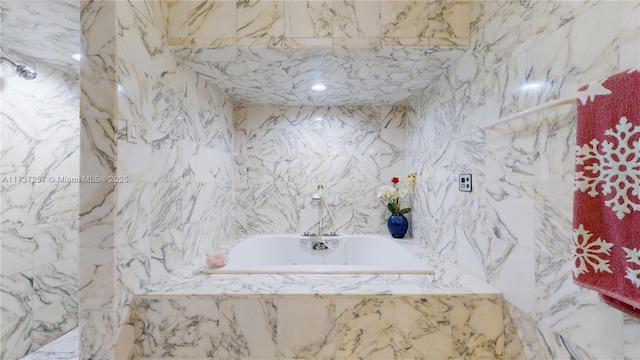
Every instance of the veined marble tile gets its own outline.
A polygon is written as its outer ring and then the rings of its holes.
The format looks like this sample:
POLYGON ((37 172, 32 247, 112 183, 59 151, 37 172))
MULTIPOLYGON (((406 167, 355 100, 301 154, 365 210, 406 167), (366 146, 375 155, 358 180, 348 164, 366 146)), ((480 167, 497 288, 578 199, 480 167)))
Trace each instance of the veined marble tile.
POLYGON ((429 22, 424 20, 429 18, 429 3, 416 1, 384 1, 380 3, 381 10, 380 14, 381 18, 381 37, 386 38, 419 38, 426 37, 429 26, 429 22))
POLYGON ((2 328, 1 326, 0 334, 3 340, 6 344, 10 344, 13 346, 4 346, 0 351, 0 355, 3 358, 22 358, 30 349, 32 339, 31 335, 32 327, 32 314, 28 314, 18 319, 6 322, 3 318, 2 328))
POLYGON ((242 2, 237 2, 237 15, 236 35, 239 39, 246 38, 265 38, 274 39, 283 38, 285 33, 284 24, 284 16, 285 14, 284 1, 272 1, 264 2, 257 0, 242 2))
POLYGON ((469 38, 469 2, 465 1, 452 1, 450 2, 429 2, 428 11, 428 23, 427 36, 434 38, 469 38))
POLYGON ((130 182, 118 184, 116 204, 117 208, 116 229, 116 244, 121 245, 137 241, 151 234, 151 207, 152 185, 130 182))
MULTIPOLYGON (((35 293, 33 305, 33 310, 38 310, 43 307, 54 303, 61 302, 74 304, 77 308, 77 299, 78 291, 76 285, 78 281, 78 259, 74 257, 34 268, 33 273, 33 286, 35 293)), ((72 314, 65 314, 69 316, 72 314)))
POLYGON ((337 38, 380 38, 380 3, 376 2, 375 3, 355 1, 345 1, 343 2, 333 2, 333 32, 334 40, 337 38))
POLYGON ((394 298, 393 303, 394 319, 393 317, 394 342, 396 346, 396 357, 403 359, 408 358, 446 358, 454 354, 454 338, 452 333, 451 318, 452 313, 451 300, 445 297, 420 298, 408 297, 406 298, 394 298))
POLYGON ((2 240, 1 244, 2 250, 2 264, 1 271, 3 276, 7 276, 17 274, 22 271, 33 269, 35 258, 35 253, 38 248, 38 244, 34 238, 35 226, 14 226, 3 223, 1 228, 2 232, 2 240))
POLYGON ((111 357, 115 348, 116 338, 112 329, 116 327, 116 316, 114 306, 109 304, 95 309, 89 310, 83 309, 83 302, 81 301, 78 316, 79 330, 81 334, 79 344, 79 356, 81 359, 100 358, 107 358, 111 357))
POLYGON ((158 234, 164 232, 164 229, 179 228, 184 224, 183 208, 183 199, 182 197, 187 185, 184 183, 156 183, 152 190, 153 196, 151 206, 151 228, 152 234, 158 234))
POLYGON ((487 210, 487 220, 493 230, 494 236, 503 240, 512 242, 531 249, 535 248, 536 239, 535 234, 536 227, 534 221, 536 220, 535 201, 535 194, 531 185, 527 184, 523 184, 500 182, 495 183, 488 183, 485 185, 488 196, 486 200, 487 210))
POLYGON ((32 339, 33 341, 31 349, 37 349, 53 341, 61 335, 70 330, 77 327, 77 316, 78 306, 77 301, 65 301, 53 303, 42 308, 34 311, 33 316, 33 324, 32 339))
POLYGON ((335 300, 336 351, 335 358, 347 358, 360 357, 370 359, 394 359, 393 338, 393 327, 394 317, 393 304, 390 298, 386 299, 379 297, 357 297, 340 297, 335 300))
POLYGON ((331 37, 333 29, 332 8, 332 1, 311 1, 307 0, 298 2, 294 1, 284 1, 285 15, 285 36, 288 38, 324 38, 331 37))
POLYGON ((454 353, 462 356, 475 357, 490 357, 500 358, 504 353, 504 326, 502 317, 503 309, 503 303, 502 296, 499 295, 493 298, 479 297, 460 298, 452 299, 452 307, 450 315, 452 331, 454 339, 454 353))
POLYGON ((622 2, 620 5, 620 21, 621 25, 619 67, 621 69, 625 69, 634 68, 640 61, 640 39, 638 38, 638 34, 640 27, 640 6, 633 2, 622 2))
POLYGON ((195 43, 199 44, 212 38, 236 38, 236 16, 237 10, 235 2, 217 1, 195 1, 189 2, 188 9, 187 25, 188 35, 195 43))
POLYGON ((175 229, 166 229, 154 235, 149 239, 151 246, 150 265, 151 281, 158 281, 164 278, 172 271, 183 265, 183 260, 184 248, 182 231, 175 229))
POLYGON ((539 252, 546 255, 569 259, 571 255, 570 248, 572 225, 572 221, 573 187, 571 182, 550 182, 535 185, 534 189, 536 193, 535 198, 536 219, 535 224, 536 240, 535 245, 539 252))
MULTIPOLYGON (((79 336, 77 327, 76 328, 67 332, 63 335, 59 337, 54 341, 46 345, 39 349, 39 352, 43 352, 51 354, 56 353, 75 353, 77 358, 78 335, 79 336)), ((31 357, 27 358, 31 360, 31 357)))
POLYGON ((586 350, 596 358, 600 358, 609 356, 618 357, 623 357, 623 322, 624 314, 602 303, 595 292, 580 288, 571 281, 572 264, 564 258, 556 258, 539 255, 536 259, 536 286, 539 295, 536 306, 536 314, 542 324, 561 334, 573 344, 586 350), (567 303, 575 304, 575 306, 567 307, 567 303))
POLYGON ((275 300, 277 311, 277 337, 278 357, 295 358, 334 359, 336 336, 332 331, 334 323, 334 299, 330 297, 314 297, 304 298, 303 302, 299 297, 291 298, 283 297, 275 300))
POLYGON ((81 2, 81 31, 84 35, 81 44, 81 52, 83 56, 80 63, 81 84, 82 94, 80 102, 80 112, 81 118, 116 118, 116 107, 117 89, 115 48, 116 29, 113 25, 116 17, 116 3, 95 3, 81 2))
POLYGON ((171 39, 181 39, 179 40, 187 39, 189 34, 189 13, 190 9, 193 5, 193 2, 188 2, 177 0, 167 1, 168 12, 167 21, 167 36, 171 45, 171 39))
POLYGON ((625 358, 631 358, 631 359, 640 357, 640 350, 637 345, 640 341, 640 323, 637 318, 632 317, 628 315, 624 315, 624 326, 623 330, 624 344, 624 354, 625 358))

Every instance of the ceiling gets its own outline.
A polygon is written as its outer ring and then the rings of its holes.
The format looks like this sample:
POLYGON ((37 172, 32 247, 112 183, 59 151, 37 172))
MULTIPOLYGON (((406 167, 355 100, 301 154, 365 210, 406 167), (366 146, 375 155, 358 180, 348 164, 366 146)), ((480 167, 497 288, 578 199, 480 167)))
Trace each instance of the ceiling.
POLYGON ((190 66, 200 75, 211 79, 221 90, 223 94, 239 105, 376 105, 401 103, 422 90, 438 75, 463 53, 464 49, 456 47, 360 47, 315 48, 214 48, 172 47, 173 52, 190 66), (327 86, 327 91, 319 92, 311 90, 311 86, 319 81, 327 86))
MULTIPOLYGON (((381 105, 401 103, 422 90, 438 75, 463 53, 463 47, 382 47, 290 48, 178 47, 170 48, 176 56, 190 66, 201 76, 211 79, 227 98, 239 105, 381 105), (322 82, 328 87, 326 91, 316 92, 309 88, 317 82, 322 82)), ((78 63, 69 56, 80 51, 79 0, 57 0, 35 1, 1 0, 0 5, 0 31, 3 55, 18 57, 17 61, 40 61, 66 72, 78 74, 78 63)))
MULTIPOLYGON (((79 68, 78 62, 70 58, 71 54, 80 52, 80 27, 79 23, 80 7, 80 0, 23 1, 11 0, 1 0, 0 5, 0 30, 2 54, 20 62, 42 62, 65 72, 78 74, 79 68)), ((28 65, 35 65, 37 70, 37 63, 28 65)))

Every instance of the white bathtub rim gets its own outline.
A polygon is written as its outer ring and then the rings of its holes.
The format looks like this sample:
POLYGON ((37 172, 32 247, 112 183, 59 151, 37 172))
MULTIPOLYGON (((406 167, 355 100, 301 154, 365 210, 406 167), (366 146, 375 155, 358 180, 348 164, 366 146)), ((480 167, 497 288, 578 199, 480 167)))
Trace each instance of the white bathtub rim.
MULTIPOLYGON (((363 236, 380 238, 394 242, 410 254, 412 258, 411 262, 407 265, 400 267, 387 266, 385 267, 377 267, 357 265, 319 264, 283 265, 279 265, 252 267, 244 267, 241 269, 234 268, 231 259, 228 266, 214 269, 204 266, 194 271, 194 273, 213 274, 435 274, 435 269, 412 253, 405 248, 406 240, 398 241, 385 235, 377 234, 352 234, 344 236, 347 240, 351 237, 361 237, 363 236)), ((298 239, 304 237, 297 234, 257 234, 255 235, 250 235, 235 243, 235 247, 246 241, 251 239, 273 237, 275 236, 298 239)), ((335 236, 330 239, 336 239, 335 236)), ((233 247, 229 250, 233 251, 233 247)))

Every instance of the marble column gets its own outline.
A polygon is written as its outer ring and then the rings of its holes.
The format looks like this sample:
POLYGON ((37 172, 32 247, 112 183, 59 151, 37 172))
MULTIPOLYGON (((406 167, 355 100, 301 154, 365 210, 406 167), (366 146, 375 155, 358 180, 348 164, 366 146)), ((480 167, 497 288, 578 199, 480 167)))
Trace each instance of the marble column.
POLYGON ((80 144, 80 179, 91 179, 80 183, 80 217, 79 241, 80 245, 79 278, 79 307, 80 359, 114 359, 116 326, 115 291, 115 184, 108 181, 108 177, 116 174, 116 105, 117 83, 115 60, 116 18, 116 1, 82 1, 80 18, 82 59, 80 67, 81 83, 80 115, 81 121, 80 144))

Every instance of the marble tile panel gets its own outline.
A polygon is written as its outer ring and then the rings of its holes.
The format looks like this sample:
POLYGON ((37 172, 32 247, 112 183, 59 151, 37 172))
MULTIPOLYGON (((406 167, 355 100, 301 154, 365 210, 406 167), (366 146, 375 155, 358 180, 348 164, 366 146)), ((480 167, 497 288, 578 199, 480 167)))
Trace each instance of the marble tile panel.
POLYGON ((461 299, 452 299, 451 320, 452 333, 454 338, 454 353, 466 357, 485 357, 489 358, 493 357, 498 358, 502 356, 504 352, 504 326, 502 317, 503 307, 503 303, 502 296, 499 295, 493 298, 481 297, 474 298, 472 297, 461 299))
POLYGON ((508 58, 518 54, 531 46, 534 38, 534 28, 531 21, 532 16, 527 7, 520 4, 510 3, 496 2, 485 2, 483 15, 479 21, 478 26, 478 36, 485 42, 487 47, 490 47, 490 51, 485 51, 484 56, 484 60, 485 70, 490 73, 499 67, 508 62, 508 58))
POLYGON ((38 248, 38 244, 34 239, 34 233, 35 227, 31 226, 12 226, 8 224, 2 224, 1 230, 2 232, 2 240, 1 245, 2 251, 1 256, 2 260, 1 271, 3 276, 7 276, 17 274, 22 271, 33 269, 35 258, 35 253, 38 248))
POLYGON ((499 182, 485 184, 486 192, 487 219, 494 235, 503 240, 512 242, 531 249, 535 249, 535 227, 536 213, 535 202, 536 196, 531 185, 513 183, 499 182))
POLYGON ((454 340, 451 323, 451 302, 445 298, 435 297, 423 298, 410 297, 406 298, 394 298, 393 303, 394 316, 393 321, 394 342, 396 349, 395 358, 406 359, 411 358, 415 359, 424 358, 448 358, 454 354, 454 340))
POLYGON ((335 301, 336 351, 335 358, 349 358, 360 357, 370 359, 389 359, 394 358, 393 337, 393 325, 394 319, 393 304, 390 298, 376 297, 345 297, 337 297, 335 301))
MULTIPOLYGON (((580 86, 589 82, 619 71, 618 52, 620 27, 612 27, 607 25, 620 23, 619 3, 599 2, 592 7, 582 13, 572 22, 569 36, 571 40, 569 64, 576 68, 576 81, 581 81, 574 86, 580 86), (593 41, 581 41, 577 39, 589 39, 593 41), (591 54, 598 54, 601 56, 595 56, 591 54)), ((571 84, 565 84, 566 90, 578 90, 571 84)))
POLYGON ((429 2, 428 11, 428 27, 426 35, 431 38, 469 38, 469 2, 463 1, 452 1, 450 2, 429 2))
POLYGON ((174 270, 183 265, 184 243, 182 230, 177 229, 164 229, 163 231, 151 236, 149 240, 151 248, 150 263, 150 267, 151 281, 154 282, 164 278, 174 270))
POLYGON ((213 299, 189 297, 186 302, 179 302, 170 298, 153 300, 149 299, 143 299, 135 302, 135 326, 136 339, 135 356, 147 358, 176 357, 185 358, 198 358, 221 355, 224 348, 221 342, 221 335, 220 322, 223 318, 218 303, 213 299), (165 345, 155 346, 160 343, 165 345))
MULTIPOLYGON (((24 317, 32 312, 33 308, 33 301, 35 294, 32 284, 33 280, 33 271, 29 270, 24 272, 13 274, 8 276, 3 274, 1 280, 3 289, 0 295, 2 302, 2 322, 18 324, 15 322, 26 321, 24 317)), ((31 328, 31 319, 29 319, 29 332, 31 328)))
POLYGON ((116 89, 116 67, 115 46, 116 30, 113 25, 116 18, 116 2, 81 2, 81 15, 80 23, 81 31, 84 35, 81 44, 81 52, 83 56, 80 63, 81 85, 80 114, 82 118, 116 118, 116 100, 117 96, 116 89))
POLYGON ((176 0, 167 1, 167 9, 168 13, 167 20, 167 36, 170 46, 173 40, 180 40, 187 39, 189 34, 189 14, 190 8, 196 5, 192 2, 188 2, 176 0))
MULTIPOLYGON (((139 182, 152 180, 152 145, 139 138, 137 145, 127 141, 127 126, 125 121, 119 120, 118 123, 119 128, 118 130, 117 151, 121 154, 127 154, 127 157, 121 157, 118 159, 117 170, 118 175, 122 176, 126 182, 139 182)), ((140 134, 140 123, 132 123, 138 128, 138 134, 140 134)))
POLYGON ((283 38, 285 33, 285 12, 284 1, 276 1, 262 2, 258 0, 242 2, 235 3, 237 7, 236 14, 237 18, 236 27, 236 35, 238 39, 253 38, 265 38, 271 41, 283 38))
POLYGON ((617 311, 601 302, 595 292, 581 288, 574 284, 571 278, 572 265, 563 258, 555 258, 542 255, 538 255, 536 259, 536 284, 538 296, 536 304, 536 316, 542 324, 561 334, 569 341, 577 346, 582 348, 597 358, 609 356, 622 357, 623 325, 623 313, 617 311), (567 304, 575 304, 568 308, 567 304))
POLYGON ((33 316, 33 320, 32 343, 31 350, 39 349, 53 341, 58 337, 68 331, 77 327, 77 314, 78 308, 77 301, 63 301, 61 302, 56 302, 34 311, 33 316))
POLYGON ((78 336, 79 336, 77 327, 65 333, 59 337, 54 341, 46 345, 38 350, 42 352, 53 353, 76 353, 77 357, 78 336))
POLYGON ((184 223, 184 202, 183 195, 187 185, 186 183, 156 183, 152 189, 153 196, 151 204, 151 234, 155 235, 162 233, 167 229, 181 228, 184 223))
POLYGON ((499 248, 492 248, 495 253, 491 254, 487 262, 492 262, 491 267, 488 271, 488 277, 490 284, 503 291, 505 299, 524 310, 530 312, 535 309, 536 280, 535 273, 535 266, 534 251, 525 247, 517 245, 510 247, 503 240, 497 240, 492 241, 492 246, 506 247, 509 253, 501 254, 503 250, 499 248))
POLYGON ((535 184, 534 189, 536 194, 534 198, 535 202, 536 217, 535 224, 536 240, 535 245, 538 251, 543 254, 560 258, 570 259, 570 246, 572 226, 572 220, 573 188, 571 182, 550 182, 535 184))
POLYGON ((275 300, 277 308, 277 337, 278 357, 295 358, 333 359, 335 351, 335 338, 332 332, 334 315, 334 301, 332 297, 306 297, 302 299, 298 297, 282 297, 275 300))
POLYGON ((80 204, 79 239, 80 247, 105 249, 114 247, 115 242, 114 236, 115 228, 114 230, 116 212, 115 211, 115 186, 112 184, 86 183, 81 185, 80 192, 80 204))
POLYGON ((267 298, 255 299, 232 298, 219 302, 219 310, 221 314, 220 325, 221 340, 219 344, 220 348, 219 356, 245 356, 257 358, 275 358, 277 353, 277 334, 278 324, 277 317, 278 303, 273 299, 267 298))
POLYGON ((150 247, 150 238, 143 238, 141 240, 119 246, 116 251, 116 272, 117 276, 116 287, 117 309, 116 307, 118 324, 129 323, 128 315, 129 307, 135 293, 141 292, 144 287, 149 284, 151 280, 150 247))
POLYGON ((386 38, 421 38, 427 36, 429 22, 424 20, 429 18, 429 2, 407 1, 384 1, 379 3, 381 8, 380 14, 381 30, 381 37, 386 38))
MULTIPOLYGON (((212 38, 236 38, 236 32, 237 10, 235 2, 217 1, 193 1, 188 4, 187 24, 180 24, 188 29, 188 37, 197 44, 205 43, 212 38)), ((180 29, 181 33, 172 35, 172 37, 177 37, 184 36, 184 30, 180 29)))
MULTIPOLYGON (((113 119, 93 119, 81 118, 81 146, 80 150, 83 155, 80 162, 80 172, 81 176, 93 176, 114 175, 117 164, 116 156, 117 156, 116 132, 117 126, 117 121, 113 119)), ((81 207, 81 213, 85 212, 81 207)))
POLYGON ((380 32, 380 2, 370 3, 358 1, 345 1, 343 2, 333 2, 333 32, 334 42, 339 38, 378 38, 379 42, 380 32))
POLYGON ((509 358, 518 359, 527 359, 533 357, 538 357, 543 356, 538 347, 541 344, 536 344, 536 321, 521 310, 509 302, 505 302, 504 307, 505 335, 505 359, 509 358))
POLYGON ((332 1, 284 1, 285 17, 285 36, 288 38, 331 38, 333 29, 332 6, 332 1))
POLYGON ((78 313, 79 332, 81 333, 79 344, 79 359, 112 358, 115 347, 116 335, 115 337, 116 315, 113 305, 104 305, 96 309, 87 310, 83 308, 83 302, 81 301, 80 309, 78 313))
MULTIPOLYGON (((303 294, 326 295, 335 294, 334 279, 334 275, 326 274, 318 274, 311 277, 305 275, 291 274, 282 274, 280 284, 278 290, 280 292, 288 294, 303 294)), ((281 305, 279 308, 282 309, 281 305)))
POLYGON ((624 325, 623 329, 624 345, 623 349, 625 358, 633 359, 634 358, 640 358, 640 349, 637 345, 640 341, 640 321, 636 318, 632 317, 628 315, 624 315, 624 325))
POLYGON ((4 346, 0 351, 0 357, 10 359, 21 358, 29 352, 31 346, 32 338, 31 334, 32 328, 32 314, 29 314, 14 320, 6 322, 3 320, 0 330, 0 334, 4 342, 13 346, 4 346))
MULTIPOLYGON (((522 122, 517 130, 505 129, 503 128, 492 130, 486 133, 487 169, 486 168, 487 181, 496 181, 502 178, 507 178, 511 181, 531 182, 535 173, 535 168, 537 160, 540 156, 536 148, 537 137, 533 128, 523 128, 522 122)), ((506 124, 505 126, 518 126, 514 125, 506 124)))
POLYGON ((638 36, 638 31, 640 27, 640 6, 633 2, 620 2, 620 18, 621 28, 619 54, 619 69, 626 69, 633 68, 640 63, 640 39, 638 36))
POLYGON ((66 302, 77 307, 77 298, 78 292, 77 288, 78 278, 78 259, 74 257, 34 268, 33 273, 33 287, 35 294, 34 300, 32 305, 34 310, 38 310, 46 306, 59 302, 66 302))
POLYGON ((182 142, 171 138, 168 135, 152 142, 151 162, 151 171, 147 178, 155 183, 175 182, 182 179, 185 166, 184 151, 182 142))
POLYGON ((132 182, 119 184, 117 190, 116 209, 117 213, 116 224, 116 244, 122 245, 137 241, 151 234, 151 207, 152 185, 132 182))

